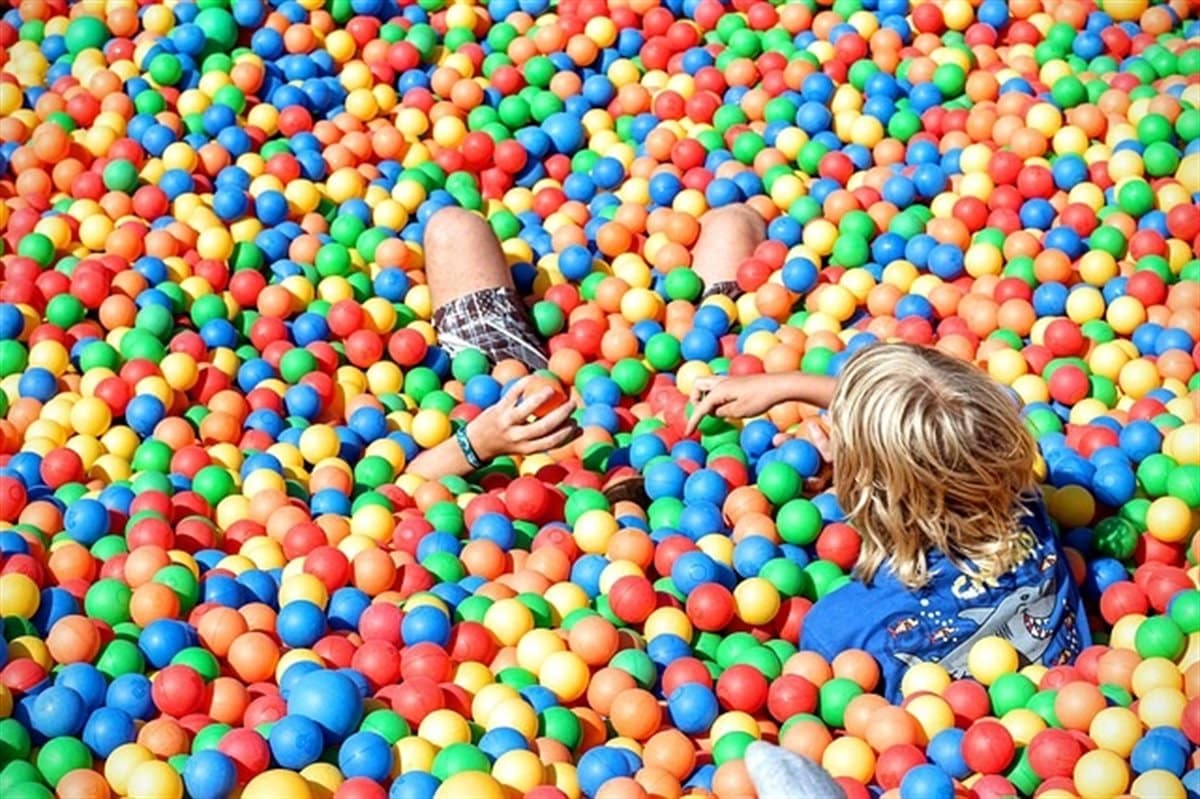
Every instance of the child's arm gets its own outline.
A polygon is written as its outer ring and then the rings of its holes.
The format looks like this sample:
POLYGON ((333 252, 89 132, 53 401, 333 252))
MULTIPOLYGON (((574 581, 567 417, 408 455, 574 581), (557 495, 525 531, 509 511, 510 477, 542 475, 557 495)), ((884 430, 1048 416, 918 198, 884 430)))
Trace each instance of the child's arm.
MULTIPOLYGON (((554 391, 548 387, 522 397, 523 380, 512 387, 497 404, 485 410, 466 425, 467 439, 479 460, 485 463, 503 455, 523 455, 551 450, 563 445, 579 432, 570 417, 576 406, 573 401, 567 401, 535 421, 527 421, 534 410, 551 397, 554 391)), ((432 481, 446 476, 467 474, 475 470, 457 440, 452 437, 417 456, 408 466, 407 470, 432 481)))
POLYGON ((830 405, 836 386, 836 379, 794 372, 785 374, 759 374, 735 377, 714 377, 697 379, 691 393, 692 410, 685 434, 691 434, 705 415, 713 414, 725 418, 744 418, 764 413, 772 407, 785 401, 797 401, 824 408, 830 405))

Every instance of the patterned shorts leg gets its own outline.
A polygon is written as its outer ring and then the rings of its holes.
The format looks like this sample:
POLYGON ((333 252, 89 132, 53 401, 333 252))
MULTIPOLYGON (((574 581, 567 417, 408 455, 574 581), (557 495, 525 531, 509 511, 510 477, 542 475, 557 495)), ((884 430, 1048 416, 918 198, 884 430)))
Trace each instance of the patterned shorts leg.
POLYGON ((532 325, 519 293, 511 287, 500 287, 476 292, 456 298, 437 309, 432 316, 440 344, 451 356, 465 349, 475 348, 485 354, 493 363, 510 358, 521 361, 531 370, 546 368, 548 359, 544 345, 532 325))
POLYGON ((704 292, 701 299, 720 294, 726 296, 735 301, 744 293, 740 288, 735 280, 729 280, 716 282, 707 287, 704 292))

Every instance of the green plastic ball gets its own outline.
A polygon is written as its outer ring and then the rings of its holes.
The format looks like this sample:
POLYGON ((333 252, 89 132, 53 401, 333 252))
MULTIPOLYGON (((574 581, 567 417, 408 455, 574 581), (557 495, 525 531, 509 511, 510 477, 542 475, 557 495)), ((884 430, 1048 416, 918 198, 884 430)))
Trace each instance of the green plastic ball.
POLYGON ((1141 622, 1136 631, 1134 643, 1137 653, 1143 658, 1164 658, 1175 662, 1183 653, 1188 640, 1171 615, 1153 616, 1141 622))

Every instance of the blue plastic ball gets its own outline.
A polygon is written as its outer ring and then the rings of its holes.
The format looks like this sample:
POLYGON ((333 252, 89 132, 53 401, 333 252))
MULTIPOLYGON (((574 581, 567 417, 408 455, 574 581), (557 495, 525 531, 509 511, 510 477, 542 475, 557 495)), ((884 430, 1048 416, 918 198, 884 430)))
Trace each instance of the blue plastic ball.
POLYGON ((312 720, 321 728, 326 745, 342 740, 356 728, 362 716, 362 699, 358 688, 353 680, 343 673, 321 670, 305 675, 292 688, 287 700, 287 714, 303 716, 312 720))
POLYGON ((85 721, 86 709, 82 698, 73 690, 60 686, 50 686, 36 696, 32 706, 31 717, 32 726, 39 733, 47 738, 73 735, 81 729, 85 721))
POLYGON ((106 758, 117 747, 135 740, 137 736, 137 729, 131 716, 123 710, 112 707, 105 707, 97 710, 90 715, 83 729, 81 738, 97 758, 106 758))
POLYGON ((681 731, 689 735, 697 735, 707 731, 720 713, 720 706, 713 691, 698 683, 687 683, 677 687, 668 697, 667 708, 673 724, 681 731))
POLYGON ((937 766, 925 764, 911 769, 901 781, 900 792, 901 799, 954 799, 955 793, 953 780, 947 773, 937 766))
POLYGON ((237 771, 233 760, 227 755, 215 749, 209 749, 197 752, 189 757, 184 767, 182 775, 187 794, 194 799, 222 799, 230 794, 237 784, 237 771))

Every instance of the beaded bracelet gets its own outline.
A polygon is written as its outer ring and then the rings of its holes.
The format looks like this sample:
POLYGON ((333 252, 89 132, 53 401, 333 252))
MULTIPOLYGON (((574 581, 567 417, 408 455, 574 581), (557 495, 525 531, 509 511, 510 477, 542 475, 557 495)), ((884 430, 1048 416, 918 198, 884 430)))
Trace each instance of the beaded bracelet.
POLYGON ((479 457, 469 439, 467 432, 467 426, 464 424, 458 428, 455 434, 455 438, 462 453, 470 466, 474 469, 478 469, 484 466, 483 462, 479 457))

